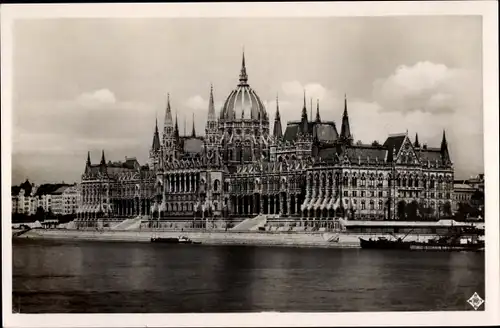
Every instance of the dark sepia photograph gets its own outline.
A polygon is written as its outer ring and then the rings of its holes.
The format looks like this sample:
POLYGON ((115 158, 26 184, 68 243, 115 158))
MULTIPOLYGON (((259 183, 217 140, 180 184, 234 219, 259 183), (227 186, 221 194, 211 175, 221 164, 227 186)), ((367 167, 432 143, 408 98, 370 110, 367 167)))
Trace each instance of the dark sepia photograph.
MULTIPOLYGON (((494 179, 486 169, 485 152, 484 17, 479 14, 336 16, 332 9, 330 16, 208 15, 138 16, 76 16, 9 19, 10 59, 10 123, 10 150, 9 189, 8 210, 3 209, 2 232, 11 248, 11 288, 10 314, 139 314, 278 313, 451 312, 479 313, 488 310, 486 261, 490 246, 489 226, 491 211, 486 211, 485 185, 494 179)), ((166 15, 181 7, 165 7, 166 15)), ((90 12, 99 14, 99 4, 90 12)))

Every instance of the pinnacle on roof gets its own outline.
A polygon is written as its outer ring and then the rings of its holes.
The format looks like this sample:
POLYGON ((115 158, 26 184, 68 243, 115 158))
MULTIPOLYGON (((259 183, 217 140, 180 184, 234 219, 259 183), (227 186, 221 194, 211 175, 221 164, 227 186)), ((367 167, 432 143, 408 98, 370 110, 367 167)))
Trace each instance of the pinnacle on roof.
POLYGON ((441 152, 443 159, 445 162, 449 162, 450 160, 448 148, 445 131, 443 128, 443 132, 441 146, 441 152))
POLYGON ((415 138, 414 147, 419 148, 420 148, 420 144, 418 138, 418 133, 416 133, 415 138))
POLYGON ((102 150, 101 162, 99 163, 102 165, 106 165, 104 150, 102 150))
POLYGON ((158 121, 156 117, 155 122, 155 130, 153 138, 152 146, 152 150, 155 151, 159 150, 160 148, 159 132, 158 129, 158 121))
POLYGON ((317 99, 317 105, 316 118, 316 122, 319 123, 321 122, 320 114, 319 109, 319 99, 317 99))
POLYGON ((194 137, 192 138, 196 137, 195 125, 194 114, 193 112, 192 117, 192 130, 191 137, 194 137))
POLYGON ((273 135, 275 138, 280 139, 283 137, 282 130, 280 115, 279 110, 279 103, 278 96, 276 96, 276 112, 274 126, 273 131, 273 135))
POLYGON ((165 112, 164 126, 164 130, 166 130, 167 127, 171 127, 172 125, 172 117, 170 101, 170 96, 168 92, 167 95, 167 104, 165 112))
POLYGON ((179 133, 178 120, 177 113, 176 116, 175 122, 174 133, 174 137, 177 138, 179 137, 179 133))
POLYGON ((208 111, 208 121, 212 121, 216 120, 214 103, 213 90, 213 86, 211 83, 210 90, 209 108, 208 111))
POLYGON ((341 133, 340 137, 344 140, 351 140, 353 139, 351 134, 349 122, 347 107, 347 97, 345 94, 344 105, 344 110, 342 120, 341 133))
POLYGON ((89 150, 88 152, 87 161, 86 163, 89 167, 91 165, 90 152, 89 150))

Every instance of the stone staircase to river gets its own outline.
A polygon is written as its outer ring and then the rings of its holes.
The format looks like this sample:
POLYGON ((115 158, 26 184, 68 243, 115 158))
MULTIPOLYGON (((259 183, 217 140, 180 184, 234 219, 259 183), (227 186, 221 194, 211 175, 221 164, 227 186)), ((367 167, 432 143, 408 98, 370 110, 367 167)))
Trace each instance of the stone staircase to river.
POLYGON ((265 226, 267 222, 267 216, 265 215, 259 215, 253 218, 246 219, 231 229, 231 231, 256 231, 260 228, 265 226))

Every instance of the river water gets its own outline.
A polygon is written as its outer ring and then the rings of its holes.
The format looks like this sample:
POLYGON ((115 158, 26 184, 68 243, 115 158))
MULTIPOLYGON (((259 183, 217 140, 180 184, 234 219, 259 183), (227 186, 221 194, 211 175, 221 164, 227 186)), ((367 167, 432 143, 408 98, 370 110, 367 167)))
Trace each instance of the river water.
POLYGON ((294 312, 385 311, 417 311, 474 310, 466 301, 475 291, 484 298, 484 253, 462 253, 309 248, 185 245, 167 245, 143 243, 37 240, 22 239, 13 241, 13 309, 22 313, 158 313, 181 312, 248 312, 271 311, 294 312))

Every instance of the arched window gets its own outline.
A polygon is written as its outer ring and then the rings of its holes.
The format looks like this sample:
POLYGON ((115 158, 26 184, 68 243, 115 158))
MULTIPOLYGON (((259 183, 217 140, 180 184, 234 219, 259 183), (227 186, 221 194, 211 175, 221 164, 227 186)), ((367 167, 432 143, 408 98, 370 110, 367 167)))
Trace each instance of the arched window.
POLYGON ((344 175, 343 180, 343 186, 346 187, 348 186, 349 180, 347 175, 344 175))
POLYGON ((378 209, 381 210, 383 209, 383 204, 382 200, 379 200, 378 205, 378 209))
POLYGON ((351 180, 352 184, 352 187, 357 187, 357 177, 355 176, 353 176, 351 180))
POLYGON ((374 201, 372 200, 370 200, 370 210, 374 210, 374 201))
POLYGON ((375 185, 375 179, 373 175, 373 173, 370 177, 369 183, 369 187, 372 187, 372 189, 375 185))
POLYGON ((214 191, 217 192, 220 190, 220 181, 217 179, 215 179, 214 184, 214 191))
POLYGON ((366 185, 366 177, 363 175, 361 178, 361 187, 365 187, 366 185))
POLYGON ((408 180, 408 187, 413 187, 413 179, 411 175, 408 180))

